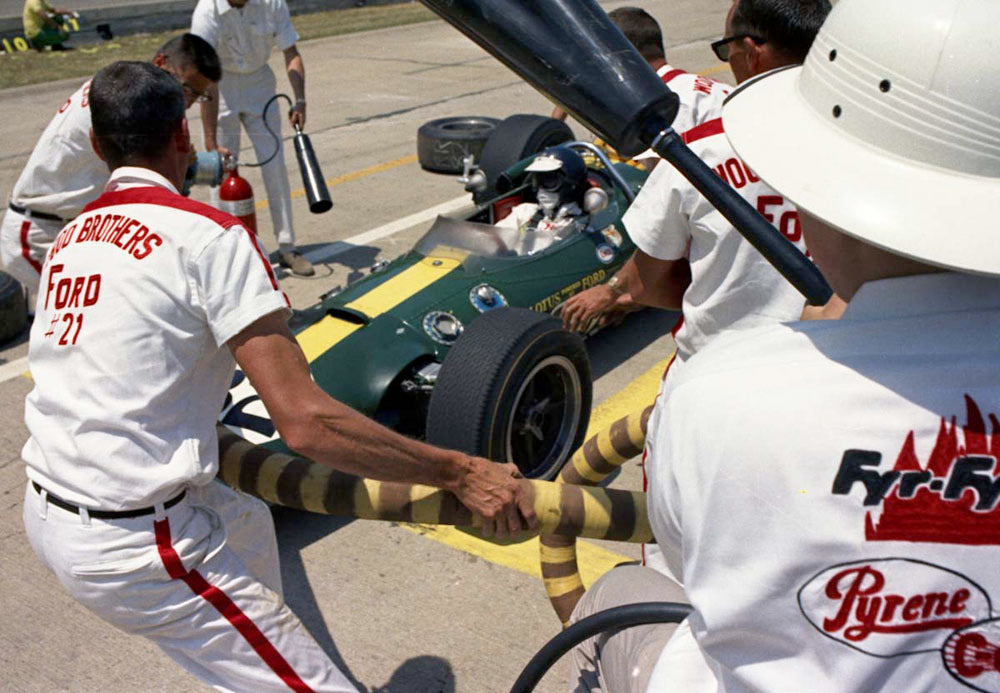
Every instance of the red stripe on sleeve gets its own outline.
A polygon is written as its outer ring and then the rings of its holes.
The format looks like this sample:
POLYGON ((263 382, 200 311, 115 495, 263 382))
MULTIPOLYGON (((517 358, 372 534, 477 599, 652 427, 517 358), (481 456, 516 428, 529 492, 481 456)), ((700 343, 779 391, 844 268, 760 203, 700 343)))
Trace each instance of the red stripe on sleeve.
POLYGON ((105 193, 86 206, 81 213, 85 213, 101 208, 125 204, 148 204, 169 207, 206 217, 224 228, 228 228, 242 223, 238 218, 217 209, 207 204, 192 200, 164 188, 152 185, 132 188, 105 193))
POLYGON ((698 125, 682 134, 682 139, 686 144, 690 144, 698 140, 724 133, 722 117, 720 117, 698 125))
MULTIPOLYGON (((241 226, 247 234, 251 243, 262 262, 272 285, 275 290, 279 290, 277 280, 272 267, 264 255, 257 238, 256 234, 250 229, 244 226, 241 226)), ((288 302, 287 295, 283 295, 287 304, 288 302)))
POLYGON ((40 263, 31 257, 31 249, 28 240, 28 235, 31 225, 31 221, 26 219, 21 226, 20 232, 21 254, 28 263, 37 273, 41 273, 42 267, 40 263))
POLYGON ((217 611, 229 621, 271 669, 289 688, 297 693, 313 693, 311 687, 307 685, 248 616, 221 590, 213 586, 198 572, 185 570, 181 561, 172 544, 169 519, 154 522, 154 527, 157 546, 162 561, 170 577, 181 580, 197 595, 209 602, 217 611))
POLYGON ((679 69, 675 69, 667 72, 662 75, 661 78, 664 84, 667 84, 674 79, 680 75, 687 74, 686 71, 679 69))

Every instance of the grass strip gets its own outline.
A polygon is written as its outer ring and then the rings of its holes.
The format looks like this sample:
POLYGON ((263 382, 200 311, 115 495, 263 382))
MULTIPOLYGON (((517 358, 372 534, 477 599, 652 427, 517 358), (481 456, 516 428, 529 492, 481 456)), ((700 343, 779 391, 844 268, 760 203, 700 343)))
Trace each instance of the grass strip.
MULTIPOLYGON (((0 89, 34 84, 73 77, 85 78, 94 74, 102 67, 116 60, 150 60, 161 45, 174 36, 181 34, 183 30, 124 36, 91 45, 83 45, 66 52, 32 51, 0 54, 0 89)), ((335 10, 293 16, 292 21, 302 40, 312 39, 436 20, 436 15, 416 1, 409 3, 335 10)))

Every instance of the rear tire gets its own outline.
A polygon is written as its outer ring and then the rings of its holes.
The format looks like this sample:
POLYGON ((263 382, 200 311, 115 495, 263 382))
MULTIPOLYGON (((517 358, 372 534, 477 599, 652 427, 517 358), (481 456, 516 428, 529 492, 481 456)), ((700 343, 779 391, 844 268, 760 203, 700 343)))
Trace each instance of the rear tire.
POLYGON ((479 203, 508 191, 496 189, 497 178, 506 170, 521 160, 546 148, 574 139, 572 130, 563 121, 543 116, 528 114, 516 114, 505 119, 499 123, 482 150, 478 163, 479 167, 486 175, 488 185, 484 192, 475 194, 475 201, 479 203))
POLYGON ((419 127, 417 135, 417 148, 418 160, 422 168, 432 172, 450 174, 463 174, 463 158, 472 155, 477 161, 487 141, 500 121, 494 118, 480 117, 448 117, 430 121, 419 127))
POLYGON ((427 421, 427 439, 430 443, 499 461, 514 463, 527 478, 552 479, 575 449, 582 444, 589 420, 592 398, 591 370, 583 339, 562 329, 560 322, 548 315, 521 308, 503 308, 489 311, 471 323, 446 357, 431 396, 427 421))
POLYGON ((8 274, 0 271, 0 343, 5 343, 20 334, 28 324, 27 301, 26 294, 20 283, 8 274))

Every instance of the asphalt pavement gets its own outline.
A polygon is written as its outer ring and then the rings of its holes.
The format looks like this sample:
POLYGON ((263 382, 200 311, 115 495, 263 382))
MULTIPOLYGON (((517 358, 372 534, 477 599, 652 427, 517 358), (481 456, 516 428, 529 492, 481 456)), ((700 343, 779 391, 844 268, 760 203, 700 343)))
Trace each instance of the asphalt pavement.
MULTIPOLYGON (((515 558, 452 534, 390 524, 346 520, 277 509, 286 597, 323 647, 367 691, 421 693, 506 691, 529 658, 559 627, 527 553, 515 558)), ((466 197, 454 177, 423 173, 415 161, 415 134, 421 123, 438 117, 464 115, 503 117, 516 113, 549 113, 551 103, 442 21, 300 43, 307 70, 308 127, 336 205, 320 217, 308 212, 291 146, 284 148, 295 194, 293 205, 299 244, 320 263, 314 279, 281 274, 282 285, 297 308, 305 308, 327 289, 362 275, 378 257, 392 258, 406 250, 427 228, 438 210, 460 210, 466 197)), ((143 639, 127 636, 104 624, 65 595, 57 581, 37 561, 25 539, 20 519, 25 477, 19 452, 28 435, 22 421, 23 399, 33 385, 24 373, 25 339, 0 348, 0 406, 8 412, 0 438, 0 614, 0 690, 16 692, 73 692, 204 690, 198 683, 143 639)), ((633 315, 622 327, 598 336, 588 344, 596 371, 595 401, 634 409, 646 402, 626 387, 641 376, 647 381, 671 348, 669 315, 647 311, 633 315)), ((0 154, 0 199, 5 199, 46 123, 80 80, 7 90, 0 95, 0 131, 6 146, 0 154)), ((642 5, 658 18, 666 31, 671 61, 680 67, 730 79, 709 51, 708 42, 720 35, 730 0, 653 0, 642 5)), ((638 461, 630 461, 613 482, 617 487, 640 488, 638 461)), ((566 691, 566 666, 560 663, 538 691, 566 691)), ((267 207, 257 209, 262 240, 274 247, 267 207)), ((635 546, 602 543, 595 550, 636 558, 635 546)), ((244 172, 260 196, 264 187, 255 169, 244 172)), ((280 89, 288 88, 277 56, 273 61, 280 89)), ((201 133, 197 109, 190 113, 192 133, 201 133)), ((255 158, 244 142, 241 158, 255 158)), ((194 197, 207 200, 206 191, 197 190, 194 197)), ((626 3, 608 2, 606 10, 626 3)))

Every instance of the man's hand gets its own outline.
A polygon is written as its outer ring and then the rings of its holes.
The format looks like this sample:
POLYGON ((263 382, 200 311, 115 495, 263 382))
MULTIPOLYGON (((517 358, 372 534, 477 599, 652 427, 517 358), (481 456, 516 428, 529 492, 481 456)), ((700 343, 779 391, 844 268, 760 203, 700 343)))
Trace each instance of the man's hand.
POLYGON ((564 328, 569 331, 582 331, 588 326, 593 318, 602 313, 615 308, 618 299, 622 297, 606 284, 602 284, 590 288, 569 298, 563 305, 561 312, 564 328))
POLYGON ((289 112, 289 120, 293 128, 304 129, 306 120, 306 102, 303 100, 299 101, 296 101, 289 112))
POLYGON ((534 511, 528 482, 522 478, 515 465, 495 463, 483 458, 469 457, 468 465, 453 491, 462 503, 477 515, 483 518, 482 534, 487 537, 495 535, 501 538, 513 535, 526 528, 536 530, 538 523, 534 511))

